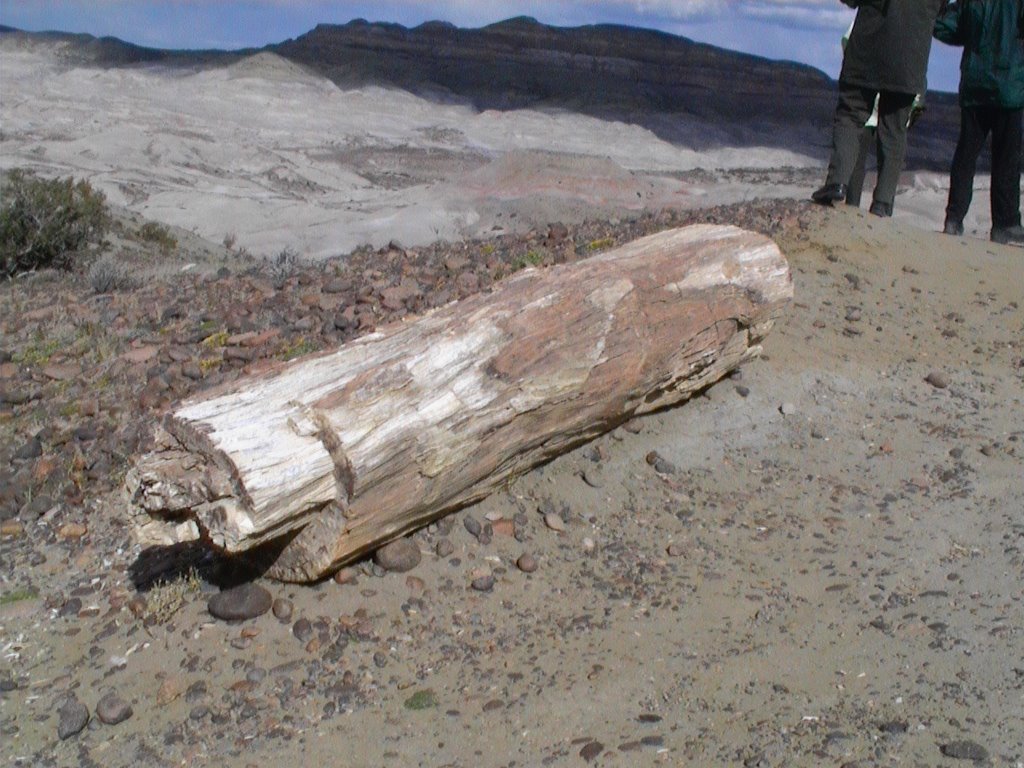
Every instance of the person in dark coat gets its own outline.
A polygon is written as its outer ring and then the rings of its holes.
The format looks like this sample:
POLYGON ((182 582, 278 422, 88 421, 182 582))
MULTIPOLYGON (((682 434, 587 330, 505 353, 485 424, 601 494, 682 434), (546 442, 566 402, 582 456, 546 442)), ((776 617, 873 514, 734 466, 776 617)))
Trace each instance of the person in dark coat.
POLYGON ((959 100, 961 108, 961 129, 952 164, 944 230, 946 234, 963 235, 963 218, 971 205, 977 159, 990 133, 992 137, 991 211, 992 217, 991 241, 1024 247, 1020 208, 1021 178, 1022 113, 1024 105, 1024 3, 1020 0, 960 0, 941 14, 935 25, 934 36, 944 43, 963 47, 959 100))
POLYGON ((857 159, 863 128, 878 99, 878 175, 870 212, 882 216, 891 216, 898 181, 905 157, 907 126, 916 94, 925 92, 927 67, 934 25, 945 0, 841 0, 847 5, 857 8, 857 14, 843 60, 839 81, 839 93, 833 125, 833 142, 828 174, 824 185, 812 194, 814 202, 830 205, 845 198, 857 159))

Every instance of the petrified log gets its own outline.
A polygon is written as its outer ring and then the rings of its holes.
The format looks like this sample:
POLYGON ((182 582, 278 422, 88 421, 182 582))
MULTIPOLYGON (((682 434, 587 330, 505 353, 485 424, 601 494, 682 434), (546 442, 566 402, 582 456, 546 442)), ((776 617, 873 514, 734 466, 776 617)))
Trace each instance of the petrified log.
POLYGON ((141 459, 129 480, 143 538, 171 542, 202 535, 216 548, 237 554, 276 539, 280 552, 268 574, 289 581, 310 581, 384 543, 488 494, 509 479, 636 416, 683 401, 761 351, 759 345, 793 292, 788 264, 773 242, 765 237, 728 226, 700 225, 656 234, 575 264, 518 273, 493 290, 350 342, 336 350, 305 358, 181 404, 165 417, 158 449, 141 459))

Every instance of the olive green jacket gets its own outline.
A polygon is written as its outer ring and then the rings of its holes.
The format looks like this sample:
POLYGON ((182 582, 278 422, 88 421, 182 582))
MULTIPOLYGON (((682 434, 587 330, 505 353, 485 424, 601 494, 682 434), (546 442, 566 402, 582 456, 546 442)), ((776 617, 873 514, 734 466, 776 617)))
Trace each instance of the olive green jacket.
POLYGON ((1024 0, 961 0, 951 5, 938 19, 934 29, 934 36, 942 42, 963 47, 959 93, 961 105, 965 107, 991 106, 1016 109, 1024 107, 1024 6, 1024 0))

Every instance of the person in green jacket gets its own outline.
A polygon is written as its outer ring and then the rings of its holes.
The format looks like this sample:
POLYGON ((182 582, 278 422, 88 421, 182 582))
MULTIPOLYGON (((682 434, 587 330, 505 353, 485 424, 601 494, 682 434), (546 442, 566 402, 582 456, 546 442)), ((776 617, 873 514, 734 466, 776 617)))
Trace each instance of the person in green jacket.
POLYGON ((1024 247, 1024 230, 1021 226, 1020 198, 1021 180, 1022 112, 1024 108, 1024 2, 1020 0, 958 0, 938 17, 933 35, 944 43, 963 47, 959 100, 961 108, 961 129, 950 172, 950 187, 943 232, 955 235, 963 235, 963 220, 971 204, 977 159, 990 133, 992 137, 991 213, 992 217, 991 241, 1024 247))
POLYGON ((857 14, 844 57, 839 82, 839 94, 834 118, 832 150, 825 184, 810 196, 816 203, 830 205, 845 198, 857 159, 863 127, 871 114, 877 96, 879 113, 877 136, 879 170, 870 211, 878 216, 891 216, 897 185, 905 157, 907 127, 915 95, 926 90, 925 78, 934 25, 945 0, 842 0, 846 5, 857 8, 857 14))

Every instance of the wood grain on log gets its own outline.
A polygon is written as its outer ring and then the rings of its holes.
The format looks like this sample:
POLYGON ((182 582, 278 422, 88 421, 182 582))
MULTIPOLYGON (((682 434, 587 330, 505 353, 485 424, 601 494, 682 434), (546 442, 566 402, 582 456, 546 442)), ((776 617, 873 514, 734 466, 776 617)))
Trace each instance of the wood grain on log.
POLYGON ((659 233, 575 264, 519 273, 495 289, 346 344, 335 351, 306 358, 186 402, 166 417, 163 447, 141 460, 133 475, 134 499, 147 518, 168 519, 182 529, 183 520, 194 520, 215 547, 236 554, 275 539, 286 542, 269 574, 285 580, 310 581, 383 543, 484 496, 511 478, 636 416, 683 401, 750 358, 793 293, 788 263, 770 239, 732 227, 700 225, 659 233))

